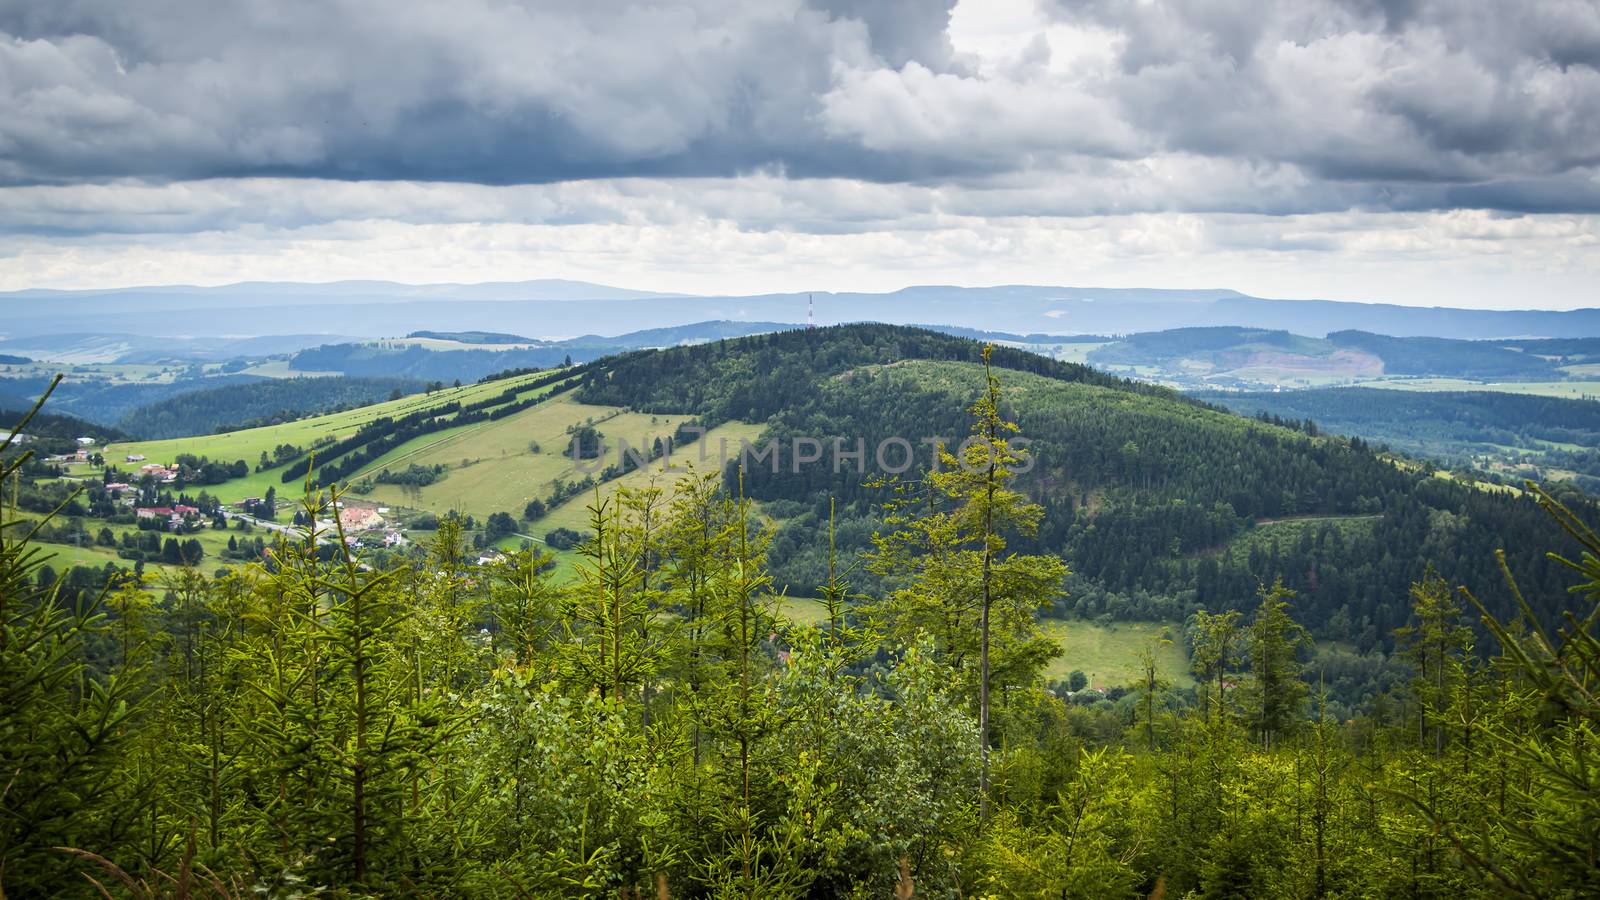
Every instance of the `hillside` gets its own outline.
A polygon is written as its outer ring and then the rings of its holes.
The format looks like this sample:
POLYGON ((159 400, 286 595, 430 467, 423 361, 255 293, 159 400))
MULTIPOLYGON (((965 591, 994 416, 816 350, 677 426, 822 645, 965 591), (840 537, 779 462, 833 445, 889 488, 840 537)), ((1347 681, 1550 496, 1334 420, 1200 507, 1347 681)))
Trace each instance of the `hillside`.
MULTIPOLYGON (((1560 597, 1561 573, 1539 550, 1560 540, 1530 500, 1398 466, 1363 443, 1245 418, 1154 386, 1003 347, 995 351, 1010 414, 1031 441, 1036 464, 1020 483, 1047 511, 1033 548, 1063 553, 1075 572, 1058 611, 1125 619, 1180 621, 1195 607, 1230 608, 1248 604, 1258 584, 1280 576, 1301 594, 1296 616, 1320 634, 1351 640, 1364 649, 1387 644, 1404 615, 1406 587, 1431 563, 1453 582, 1472 585, 1493 603, 1505 604, 1492 551, 1504 547, 1532 597, 1560 597), (1291 533, 1274 533, 1271 523, 1288 520, 1316 523, 1291 533)), ((573 431, 593 426, 608 440, 649 448, 692 423, 714 429, 704 448, 780 441, 779 472, 766 459, 747 467, 746 489, 778 529, 771 557, 779 583, 798 596, 812 595, 823 573, 820 538, 829 496, 840 501, 840 544, 852 553, 866 547, 885 495, 849 462, 836 472, 828 458, 793 469, 793 438, 862 440, 868 449, 896 436, 907 440, 927 463, 926 439, 964 435, 966 407, 981 383, 976 342, 916 329, 863 324, 783 333, 617 356, 559 373, 535 373, 273 427, 198 438, 113 446, 113 460, 126 452, 164 460, 183 453, 250 462, 281 444, 317 449, 316 478, 353 483, 359 497, 409 515, 457 510, 482 520, 502 511, 517 521, 513 533, 490 536, 508 545, 558 528, 582 529, 586 485, 598 480, 608 492, 624 472, 613 456, 580 467, 565 453, 573 431), (531 520, 522 519, 534 499, 543 506, 531 520)), ((207 488, 225 500, 296 488, 308 461, 289 462, 207 488)))
MULTIPOLYGON (((1493 602, 1506 603, 1492 551, 1503 546, 1531 595, 1559 599, 1563 573, 1538 550, 1560 539, 1531 501, 1399 468, 1363 444, 1248 420, 1141 383, 1123 381, 1089 369, 1000 348, 994 355, 1023 435, 1032 439, 1037 465, 1022 483, 1047 508, 1037 547, 1063 553, 1077 574, 1063 609, 1128 618, 1182 618, 1195 604, 1214 609, 1247 604, 1257 585, 1280 575, 1302 593, 1298 613, 1312 628, 1354 637, 1363 648, 1384 644, 1404 616, 1406 587, 1432 562, 1453 583, 1471 584, 1493 602), (1351 534, 1329 524, 1286 542, 1268 542, 1255 554, 1219 557, 1215 550, 1270 521, 1298 517, 1359 517, 1369 525, 1351 534)), ((978 391, 977 343, 879 325, 767 335, 743 341, 633 355, 587 374, 577 399, 665 414, 694 412, 712 423, 729 419, 769 423, 762 439, 838 435, 863 438, 869 448, 888 437, 961 436, 965 431, 964 407, 978 391)), ((797 474, 752 467, 746 489, 785 521, 774 550, 777 572, 794 587, 820 579, 816 539, 829 495, 841 498, 848 513, 842 532, 862 547, 883 494, 862 486, 862 476, 816 464, 797 474)))
POLYGON ((184 437, 240 428, 285 423, 309 414, 364 406, 424 390, 424 384, 416 380, 393 378, 302 377, 298 378, 261 380, 199 389, 168 399, 136 407, 119 418, 118 426, 124 431, 146 439, 184 437))

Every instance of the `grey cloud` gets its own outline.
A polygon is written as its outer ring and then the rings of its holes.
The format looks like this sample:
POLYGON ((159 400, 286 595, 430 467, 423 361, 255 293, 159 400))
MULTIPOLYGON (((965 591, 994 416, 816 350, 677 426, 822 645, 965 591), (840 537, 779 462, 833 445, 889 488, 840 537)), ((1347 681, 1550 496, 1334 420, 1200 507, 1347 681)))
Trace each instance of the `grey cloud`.
MULTIPOLYGON (((362 0, 293 4, 164 0, 129 16, 127 4, 78 0, 54 10, 24 3, 0 12, 0 123, 0 176, 16 184, 128 175, 173 178, 285 174, 345 178, 414 178, 512 183, 637 174, 671 175, 722 174, 778 163, 807 173, 888 167, 870 151, 818 143, 808 122, 836 64, 872 65, 869 24, 799 5, 712 0, 689 3, 612 2, 399 4, 362 0)), ((914 32, 894 38, 900 56, 937 45, 914 32)))
MULTIPOLYGON (((514 185, 634 178, 838 178, 948 189, 996 214, 1080 215, 1157 209, 1278 213, 1335 209, 1435 209, 1460 204, 1508 210, 1594 212, 1600 149, 1600 5, 1588 0, 1180 0, 1041 0, 1056 21, 1110 32, 1116 50, 1101 67, 1051 67, 1051 46, 1037 35, 1013 62, 982 71, 951 42, 951 0, 461 0, 448 4, 370 0, 52 0, 0 0, 0 183, 16 186, 275 177, 352 181, 437 181, 514 185)), ((68 212, 28 213, 0 217, 0 229, 74 228, 68 212)), ((529 217, 600 221, 619 212, 581 207, 563 212, 535 209, 529 217)), ((809 208, 793 220, 822 231, 874 218, 850 210, 836 227, 809 208)), ((244 215, 195 211, 187 228, 244 215)), ((399 198, 389 217, 424 215, 399 198)))
POLYGON ((1124 114, 1167 149, 1293 163, 1329 179, 1408 182, 1432 180, 1480 184, 1550 174, 1600 163, 1600 5, 1582 0, 1534 0, 1526 3, 1450 0, 1312 0, 1143 3, 1136 0, 1059 0, 1052 9, 1061 20, 1110 28, 1126 38, 1120 73, 1106 87, 1124 114))
POLYGON ((956 4, 954 0, 811 0, 812 5, 838 18, 858 20, 867 26, 874 52, 890 67, 896 69, 914 61, 936 71, 952 66, 954 54, 948 32, 950 15, 956 4))

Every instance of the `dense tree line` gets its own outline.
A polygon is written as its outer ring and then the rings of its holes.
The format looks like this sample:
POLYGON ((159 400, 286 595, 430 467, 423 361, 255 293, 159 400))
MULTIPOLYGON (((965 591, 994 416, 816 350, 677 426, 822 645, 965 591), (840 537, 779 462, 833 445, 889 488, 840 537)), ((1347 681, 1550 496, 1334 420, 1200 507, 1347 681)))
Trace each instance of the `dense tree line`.
POLYGON ((441 479, 447 472, 447 467, 438 464, 425 466, 413 463, 403 470, 398 471, 384 470, 375 477, 375 481, 380 484, 393 484, 411 487, 420 487, 430 485, 441 479))
MULTIPOLYGON (((1407 677, 1352 718, 1333 719, 1302 665, 1301 597, 1276 579, 1259 586, 1242 610, 1196 611, 1189 629, 1197 687, 1181 692, 1163 683, 1153 662, 1119 700, 1049 691, 1039 675, 1053 649, 1038 635, 1036 613, 1059 593, 1064 560, 1025 549, 1044 512, 1016 489, 1027 461, 997 382, 981 383, 962 432, 977 439, 941 467, 895 482, 865 561, 888 590, 864 596, 829 527, 819 623, 787 625, 766 561, 773 535, 739 486, 710 474, 594 500, 575 582, 558 586, 533 550, 486 569, 469 566, 459 519, 447 516, 417 557, 373 565, 339 540, 278 536, 262 563, 209 577, 189 569, 158 586, 121 578, 73 602, 8 519, 0 522, 0 765, 0 885, 9 896, 98 896, 98 884, 136 896, 380 895, 689 897, 1590 896, 1600 885, 1594 854, 1596 744, 1600 538, 1549 496, 1539 498, 1579 560, 1567 567, 1578 609, 1559 635, 1528 614, 1511 623, 1488 617, 1489 641, 1476 645, 1464 618, 1480 599, 1425 570, 1393 603, 1412 610, 1398 634, 1407 677)), ((338 493, 306 496, 298 520, 324 520, 338 493)))

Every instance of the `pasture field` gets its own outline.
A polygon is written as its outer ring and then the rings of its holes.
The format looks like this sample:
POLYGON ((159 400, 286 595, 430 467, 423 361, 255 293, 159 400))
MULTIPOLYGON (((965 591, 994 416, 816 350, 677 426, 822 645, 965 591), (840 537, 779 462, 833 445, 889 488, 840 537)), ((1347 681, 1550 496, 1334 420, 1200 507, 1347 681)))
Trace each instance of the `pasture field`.
POLYGON ((782 600, 779 614, 795 625, 821 625, 827 622, 827 613, 826 608, 820 599, 804 597, 785 596, 782 600))
MULTIPOLYGON (((270 485, 287 497, 293 494, 281 481, 282 466, 259 472, 252 471, 261 454, 285 443, 307 448, 324 439, 340 439, 354 433, 362 426, 382 416, 399 417, 454 401, 465 403, 491 397, 540 377, 540 372, 509 379, 442 390, 431 394, 418 394, 342 412, 307 418, 292 422, 225 433, 171 439, 107 444, 103 451, 108 464, 137 471, 137 465, 123 462, 127 455, 144 455, 150 463, 169 463, 182 453, 207 457, 214 461, 230 462, 242 459, 253 468, 250 476, 206 488, 226 501, 262 495, 270 485)), ((438 432, 418 440, 439 439, 450 432, 438 432)))
MULTIPOLYGON (((625 439, 631 447, 648 448, 655 437, 668 438, 688 416, 632 413, 619 408, 581 404, 565 395, 503 419, 424 436, 395 449, 358 474, 352 481, 387 470, 400 471, 411 465, 445 465, 449 471, 444 479, 418 489, 395 485, 376 485, 366 498, 382 503, 442 513, 454 508, 482 516, 502 510, 518 517, 529 500, 548 498, 554 480, 579 481, 585 476, 566 454, 570 427, 592 423, 611 445, 625 439)), ((553 527, 548 516, 537 525, 547 530, 553 527)), ((612 450, 600 468, 617 458, 612 450)))
MULTIPOLYGON (((261 537, 269 546, 275 541, 276 533, 264 528, 251 526, 248 531, 235 529, 231 524, 227 530, 204 529, 186 534, 162 534, 162 542, 171 537, 182 543, 191 540, 199 541, 206 555, 196 568, 209 573, 222 566, 237 566, 239 561, 223 559, 222 554, 232 536, 241 542, 261 537)), ((134 561, 118 557, 116 548, 89 544, 81 546, 41 541, 33 545, 56 560, 50 564, 60 568, 68 564, 102 566, 108 562, 130 569, 135 565, 134 561)), ((135 525, 116 524, 100 519, 84 518, 84 529, 93 537, 103 528, 109 528, 119 541, 124 533, 141 534, 135 525)), ((18 511, 7 520, 34 523, 43 517, 39 514, 25 511, 18 511)), ((145 561, 146 572, 164 570, 164 566, 157 562, 145 561)), ((67 516, 58 516, 51 522, 55 525, 66 524, 67 516)))
POLYGON ((1096 342, 1094 343, 1020 343, 1014 345, 1021 349, 1047 356, 1060 361, 1087 365, 1089 355, 1096 350, 1107 345, 1110 342, 1096 342))
POLYGON ((1159 676, 1175 687, 1186 688, 1193 685, 1187 653, 1182 643, 1180 626, 1175 622, 1128 621, 1102 625, 1083 620, 1044 619, 1041 623, 1044 633, 1064 651, 1047 666, 1045 676, 1048 680, 1065 681, 1072 670, 1080 670, 1089 677, 1091 686, 1106 688, 1133 685, 1141 676, 1140 653, 1164 636, 1172 641, 1157 648, 1156 658, 1159 676))
MULTIPOLYGON (((110 563, 118 567, 131 570, 136 563, 119 557, 115 549, 97 546, 78 546, 63 544, 39 542, 34 545, 40 552, 40 559, 59 573, 70 567, 89 566, 98 569, 110 563)), ((145 573, 164 574, 166 568, 158 563, 145 562, 145 573)))
POLYGON ((283 379, 301 377, 343 376, 343 372, 331 371, 304 371, 290 368, 290 359, 272 359, 243 370, 241 374, 255 375, 263 377, 283 379))
MULTIPOLYGON (((700 442, 677 448, 670 460, 675 470, 691 466, 702 472, 720 471, 721 442, 727 441, 726 459, 737 457, 740 439, 755 440, 765 426, 739 422, 729 422, 711 429, 700 442), (704 447, 707 457, 703 462, 699 457, 699 447, 704 447)), ((541 535, 560 526, 580 532, 587 532, 589 519, 588 506, 593 503, 593 494, 583 494, 572 498, 532 525, 541 535)), ((672 483, 685 473, 663 471, 668 460, 657 460, 619 478, 604 483, 600 486, 602 497, 608 496, 620 487, 638 488, 654 483, 670 489, 672 483)))
POLYGON ((1490 391, 1569 399, 1600 399, 1600 380, 1541 382, 1483 382, 1454 378, 1397 378, 1354 381, 1352 386, 1401 390, 1426 391, 1490 391))
MULTIPOLYGON (((29 376, 47 378, 59 373, 63 375, 66 382, 88 383, 96 385, 115 385, 171 383, 185 367, 180 365, 165 366, 144 364, 92 362, 69 363, 58 360, 36 360, 30 363, 0 365, 0 375, 8 378, 29 376)), ((0 352, 30 357, 29 352, 4 350, 0 352)), ((208 372, 214 372, 217 368, 214 364, 205 367, 208 372)))

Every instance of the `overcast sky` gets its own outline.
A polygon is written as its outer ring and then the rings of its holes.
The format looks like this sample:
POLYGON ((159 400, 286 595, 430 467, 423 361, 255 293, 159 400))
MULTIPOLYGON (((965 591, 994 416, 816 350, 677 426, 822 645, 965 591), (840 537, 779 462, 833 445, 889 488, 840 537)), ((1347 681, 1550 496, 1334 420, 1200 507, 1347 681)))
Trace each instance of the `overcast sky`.
POLYGON ((814 289, 888 289, 918 283, 1229 287, 1258 295, 1493 307, 1600 307, 1600 0, 632 0, 0 0, 0 289, 277 280, 482 281, 561 276, 656 290, 727 293, 814 289))

